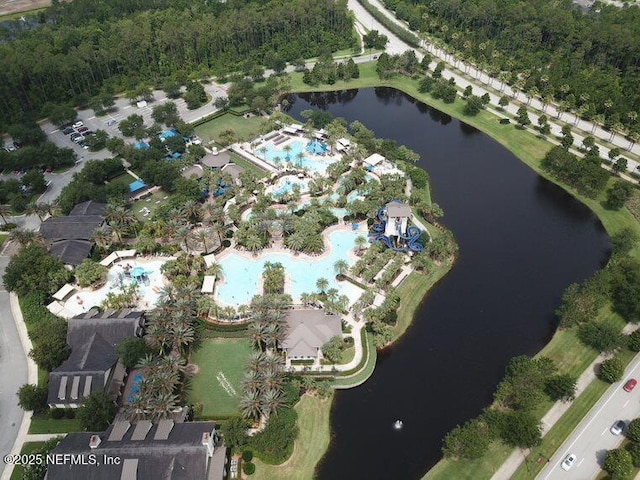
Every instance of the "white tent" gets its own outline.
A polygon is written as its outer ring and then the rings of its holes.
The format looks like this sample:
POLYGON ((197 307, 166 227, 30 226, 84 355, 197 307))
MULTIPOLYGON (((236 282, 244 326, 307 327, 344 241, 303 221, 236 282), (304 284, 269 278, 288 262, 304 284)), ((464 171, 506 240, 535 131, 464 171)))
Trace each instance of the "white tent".
POLYGON ((54 294, 53 293, 53 298, 56 300, 62 301, 71 293, 75 290, 74 286, 70 284, 66 284, 61 288, 54 294))
POLYGON ((374 166, 381 162, 386 160, 386 158, 378 153, 375 153, 364 159, 364 163, 368 165, 374 166))
POLYGON ((205 275, 204 278, 201 290, 201 293, 213 293, 216 277, 215 275, 205 275))
POLYGON ((216 263, 216 259, 214 254, 208 254, 203 257, 207 268, 216 263))
POLYGON ((74 317, 74 313, 65 308, 62 304, 57 301, 55 301, 47 305, 47 309, 53 314, 60 317, 67 319, 74 317))

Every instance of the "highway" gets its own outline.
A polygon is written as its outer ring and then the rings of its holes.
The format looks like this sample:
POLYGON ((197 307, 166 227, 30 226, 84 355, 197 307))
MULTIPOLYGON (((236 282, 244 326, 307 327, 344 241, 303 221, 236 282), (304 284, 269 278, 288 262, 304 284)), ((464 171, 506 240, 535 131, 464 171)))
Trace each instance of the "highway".
POLYGON ((640 385, 631 392, 624 391, 623 386, 630 377, 640 380, 640 354, 634 358, 629 366, 621 382, 613 384, 591 410, 549 461, 548 464, 536 478, 540 480, 589 480, 595 478, 599 473, 607 451, 618 447, 625 435, 615 436, 610 432, 611 426, 618 420, 623 420, 627 423, 640 416, 640 385), (568 471, 562 469, 561 464, 565 457, 571 453, 575 454, 577 459, 573 467, 568 471))

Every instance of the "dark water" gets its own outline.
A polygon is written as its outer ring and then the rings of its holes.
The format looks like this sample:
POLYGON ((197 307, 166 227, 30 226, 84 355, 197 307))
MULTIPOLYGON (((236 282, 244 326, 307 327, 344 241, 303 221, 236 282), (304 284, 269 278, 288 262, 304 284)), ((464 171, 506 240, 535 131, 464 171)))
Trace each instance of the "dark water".
POLYGON ((296 97, 290 113, 298 117, 303 109, 321 107, 349 121, 360 120, 379 137, 392 138, 421 154, 421 164, 431 176, 433 198, 445 211, 444 224, 453 231, 460 246, 460 257, 454 268, 430 293, 422 303, 408 333, 390 349, 381 353, 373 376, 361 387, 337 393, 331 412, 332 443, 317 472, 321 479, 418 479, 440 459, 441 439, 451 428, 479 414, 488 403, 510 357, 536 353, 550 338, 556 325, 553 313, 559 304, 561 292, 570 283, 583 280, 603 265, 609 254, 609 241, 599 221, 587 208, 533 172, 499 144, 478 131, 391 89, 365 89, 357 91, 296 97), (395 419, 403 419, 404 427, 399 433, 391 427, 395 419))

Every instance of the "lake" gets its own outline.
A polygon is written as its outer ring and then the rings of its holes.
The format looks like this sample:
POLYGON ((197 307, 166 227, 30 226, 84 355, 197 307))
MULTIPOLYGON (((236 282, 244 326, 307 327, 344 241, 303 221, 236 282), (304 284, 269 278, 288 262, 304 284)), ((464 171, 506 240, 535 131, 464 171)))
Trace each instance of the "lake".
POLYGON ((608 237, 594 213, 558 187, 540 177, 501 145, 473 128, 390 88, 378 88, 292 96, 290 114, 299 119, 301 110, 320 107, 350 122, 358 119, 379 137, 393 139, 422 155, 418 164, 430 173, 433 198, 446 212, 441 222, 453 231, 460 247, 459 259, 449 274, 431 290, 418 309, 413 325, 397 343, 380 353, 374 375, 359 388, 337 392, 331 411, 332 443, 317 471, 320 479, 418 479, 441 458, 441 440, 450 429, 478 415, 488 404, 510 358, 521 354, 534 355, 549 341, 558 323, 554 316, 564 289, 573 282, 582 281, 606 263, 610 248, 608 237), (392 429, 396 418, 405 422, 402 431, 392 429))

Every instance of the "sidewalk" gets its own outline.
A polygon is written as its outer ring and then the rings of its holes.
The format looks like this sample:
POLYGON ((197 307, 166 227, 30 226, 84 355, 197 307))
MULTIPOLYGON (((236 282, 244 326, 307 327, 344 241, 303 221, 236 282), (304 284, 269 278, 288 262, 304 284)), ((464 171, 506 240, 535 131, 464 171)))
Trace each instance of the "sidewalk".
MULTIPOLYGON (((508 480, 517 470, 525 459, 522 449, 515 449, 512 453, 495 474, 491 478, 491 480, 508 480)), ((542 428, 542 437, 544 437, 549 431, 561 418, 573 404, 573 402, 562 402, 558 401, 553 406, 541 420, 542 428)), ((576 399, 583 392, 596 377, 597 365, 610 356, 601 354, 590 364, 577 381, 576 386, 576 399)), ((628 324, 622 331, 627 334, 636 329, 635 325, 628 324)))

